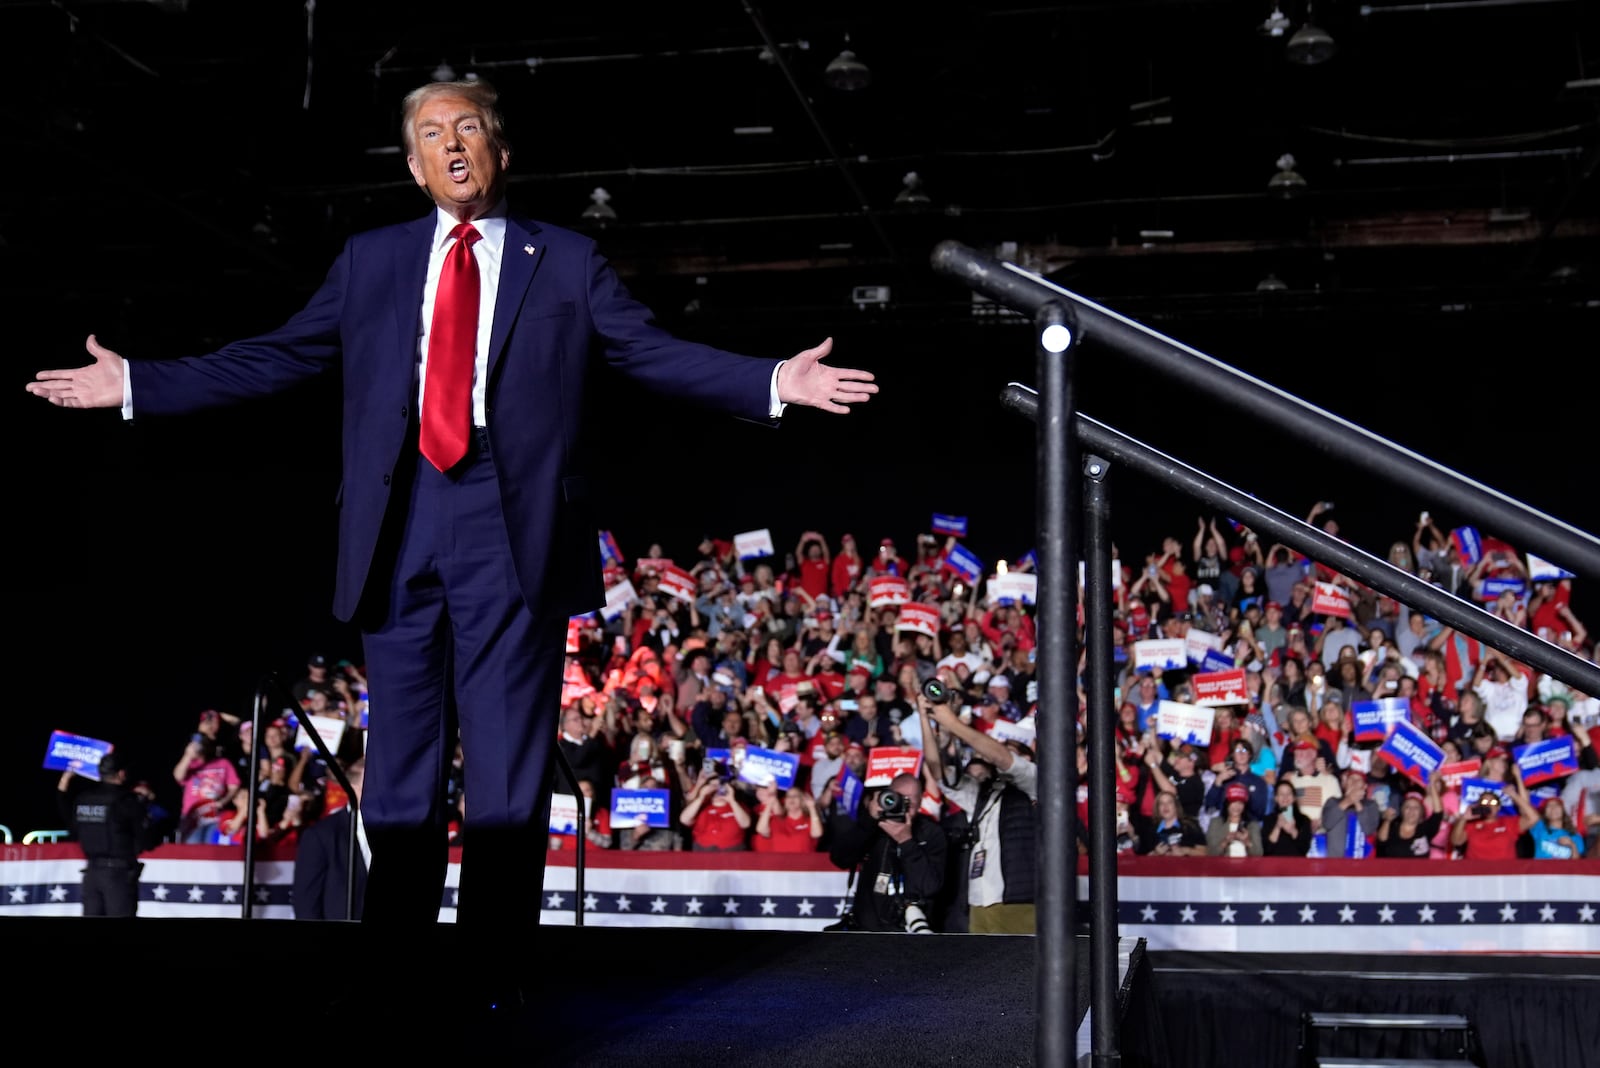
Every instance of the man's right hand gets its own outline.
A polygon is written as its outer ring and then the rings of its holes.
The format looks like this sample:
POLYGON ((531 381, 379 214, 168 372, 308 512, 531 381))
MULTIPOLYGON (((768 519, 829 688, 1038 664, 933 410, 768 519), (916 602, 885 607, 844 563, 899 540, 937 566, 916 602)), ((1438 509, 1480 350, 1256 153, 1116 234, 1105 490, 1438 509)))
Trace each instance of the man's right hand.
POLYGON ((92 333, 86 340, 86 348, 93 358, 93 363, 80 368, 39 371, 35 380, 24 385, 29 393, 44 398, 56 406, 78 408, 121 408, 123 401, 125 367, 122 358, 116 353, 101 346, 92 333))

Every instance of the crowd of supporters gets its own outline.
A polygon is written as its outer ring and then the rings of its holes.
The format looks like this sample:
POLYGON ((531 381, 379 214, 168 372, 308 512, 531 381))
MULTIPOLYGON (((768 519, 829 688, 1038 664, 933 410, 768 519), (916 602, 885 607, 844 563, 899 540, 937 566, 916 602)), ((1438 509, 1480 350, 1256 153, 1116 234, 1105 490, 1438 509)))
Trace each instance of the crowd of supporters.
MULTIPOLYGON (((1192 536, 1115 563, 1114 610, 1118 850, 1141 855, 1581 858, 1595 855, 1600 825, 1600 768, 1591 731, 1600 725, 1600 701, 1280 545, 1264 547, 1249 529, 1199 516, 1192 536), (1162 702, 1192 703, 1198 665, 1140 667, 1139 641, 1195 635, 1243 671, 1247 699, 1215 707, 1210 739, 1188 742, 1162 735, 1162 702), (1445 768, 1423 786, 1376 753, 1382 742, 1355 738, 1353 706, 1382 698, 1403 698, 1405 719, 1442 749, 1445 768), (1576 761, 1561 776, 1527 785, 1514 757, 1522 745, 1569 737, 1576 761)), ((866 546, 807 530, 790 554, 741 558, 730 541, 707 536, 690 559, 668 560, 658 545, 628 563, 612 550, 606 570, 611 607, 571 622, 559 746, 581 781, 584 816, 551 834, 551 849, 571 848, 574 832, 599 849, 827 852, 859 801, 846 786, 868 780, 869 755, 880 747, 921 751, 921 813, 957 830, 966 822, 957 786, 972 761, 995 764, 969 744, 975 730, 1032 766, 1038 716, 1035 615, 1029 599, 997 599, 994 575, 974 577, 954 535, 921 534, 907 556, 888 537, 866 546), (667 825, 612 825, 611 798, 616 790, 664 790, 669 797, 667 825), (742 755, 754 748, 798 755, 792 785, 741 776, 742 755), (905 580, 897 595, 875 596, 888 575, 905 580), (946 701, 929 701, 929 679, 943 685, 946 701)), ((341 790, 292 722, 273 720, 253 745, 247 720, 208 709, 172 772, 183 797, 168 837, 185 842, 293 841, 303 826, 345 803, 341 790), (245 798, 252 757, 262 783, 253 806, 245 798)), ((1498 539, 1441 530, 1423 513, 1410 537, 1393 541, 1387 560, 1589 661, 1598 652, 1573 606, 1571 577, 1529 575, 1532 560, 1498 539)), ((360 757, 368 698, 359 666, 313 657, 294 692, 306 712, 340 723, 339 761, 360 757)), ((471 836, 459 751, 448 781, 453 836, 471 836)), ((1338 537, 1332 510, 1318 503, 1306 520, 1338 537)), ((1029 556, 996 573, 1031 574, 1029 556)), ((1081 711, 1077 763, 1086 765, 1081 711)), ((1079 709, 1087 663, 1079 659, 1079 709)), ((967 860, 950 849, 952 872, 967 860)), ((1080 785, 1079 816, 1091 802, 1080 785)))

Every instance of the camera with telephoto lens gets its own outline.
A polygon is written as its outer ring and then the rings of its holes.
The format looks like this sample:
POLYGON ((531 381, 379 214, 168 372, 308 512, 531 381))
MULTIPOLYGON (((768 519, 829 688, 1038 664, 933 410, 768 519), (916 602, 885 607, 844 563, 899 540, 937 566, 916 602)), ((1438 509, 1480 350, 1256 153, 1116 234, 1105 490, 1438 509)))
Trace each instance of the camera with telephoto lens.
POLYGON ((906 932, 916 934, 932 934, 933 930, 927 919, 926 913, 920 905, 913 903, 907 903, 904 912, 904 928, 906 932))
POLYGON ((892 789, 887 789, 882 792, 878 800, 880 822, 888 821, 905 822, 909 819, 910 802, 905 796, 892 789))
POLYGON ((937 678, 928 678, 922 685, 922 694, 929 701, 936 704, 946 704, 950 698, 950 693, 947 687, 937 678))

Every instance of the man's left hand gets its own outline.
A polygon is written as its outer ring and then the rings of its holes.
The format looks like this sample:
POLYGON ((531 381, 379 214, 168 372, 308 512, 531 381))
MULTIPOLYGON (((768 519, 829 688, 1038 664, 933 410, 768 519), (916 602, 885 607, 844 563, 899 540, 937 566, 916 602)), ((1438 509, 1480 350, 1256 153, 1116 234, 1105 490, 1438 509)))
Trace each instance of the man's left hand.
POLYGON ((817 346, 800 352, 780 367, 777 382, 779 401, 785 404, 799 404, 818 408, 836 414, 848 414, 849 405, 863 402, 879 391, 872 373, 860 370, 825 366, 820 362, 833 350, 831 336, 817 346))

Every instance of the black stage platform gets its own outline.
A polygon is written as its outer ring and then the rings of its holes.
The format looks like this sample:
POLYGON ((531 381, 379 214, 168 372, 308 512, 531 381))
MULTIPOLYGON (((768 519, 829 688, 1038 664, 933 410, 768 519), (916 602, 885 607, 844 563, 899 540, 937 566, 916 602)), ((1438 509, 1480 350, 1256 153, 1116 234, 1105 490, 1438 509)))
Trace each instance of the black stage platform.
MULTIPOLYGON (((454 927, 440 924, 428 946, 381 943, 361 926, 268 920, 8 918, 0 922, 10 960, 4 1016, 14 1022, 51 1020, 104 1028, 128 1049, 199 1041, 232 1061, 302 1064, 307 1043, 327 1041, 343 1053, 451 1054, 472 1063, 665 1068, 678 1065, 741 1064, 824 1068, 941 1065, 1024 1066, 1034 1064, 1035 939, 1022 936, 940 936, 730 931, 648 928, 542 928, 537 960, 525 962, 532 1010, 516 1022, 496 1023, 470 1011, 471 980, 485 962, 464 959, 454 927), (344 1007, 339 974, 363 986, 394 976, 400 960, 426 991, 392 1012, 359 1000, 344 1007), (85 994, 109 982, 116 995, 87 1004, 85 994), (300 1051, 286 1057, 277 1039, 300 1051)), ((1119 998, 1128 1066, 1165 1063, 1143 944, 1124 939, 1124 976, 1119 998)), ((1089 999, 1087 938, 1080 938, 1077 960, 1080 1043, 1089 999)))

